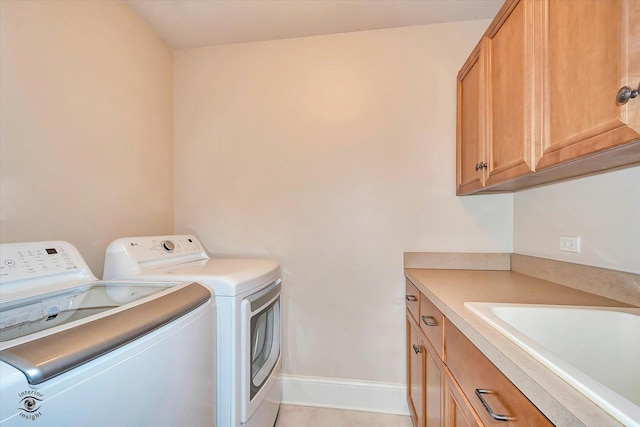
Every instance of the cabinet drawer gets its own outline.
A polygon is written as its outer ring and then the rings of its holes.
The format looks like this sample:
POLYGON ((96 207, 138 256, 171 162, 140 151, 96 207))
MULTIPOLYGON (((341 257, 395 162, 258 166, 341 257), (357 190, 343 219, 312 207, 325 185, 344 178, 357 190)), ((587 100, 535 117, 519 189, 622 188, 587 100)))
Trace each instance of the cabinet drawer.
POLYGON ((485 425, 518 426, 549 426, 553 425, 460 331, 447 320, 445 331, 446 336, 445 345, 446 364, 479 417, 485 425), (497 415, 507 416, 507 420, 495 420, 497 415), (488 412, 493 411, 493 418, 488 412))
POLYGON ((420 299, 420 316, 419 323, 421 328, 433 346, 441 360, 443 359, 443 332, 444 316, 440 311, 429 299, 422 295, 420 299))
POLYGON ((406 304, 407 308, 413 317, 417 323, 419 318, 420 298, 421 294, 415 285, 414 285, 408 280, 406 280, 406 304))

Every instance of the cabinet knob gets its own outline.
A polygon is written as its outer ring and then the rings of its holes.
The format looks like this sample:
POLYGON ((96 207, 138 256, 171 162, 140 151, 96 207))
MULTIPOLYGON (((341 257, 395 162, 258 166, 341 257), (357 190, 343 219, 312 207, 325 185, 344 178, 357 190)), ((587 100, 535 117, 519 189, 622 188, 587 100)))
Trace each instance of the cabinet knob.
POLYGON ((625 104, 631 99, 637 97, 640 91, 640 82, 637 89, 632 89, 628 86, 625 86, 619 89, 616 96, 616 103, 620 106, 625 104))
POLYGON ((417 297, 414 295, 406 295, 406 301, 410 302, 414 302, 417 301, 417 297))
POLYGON ((475 165, 475 170, 477 171, 483 169, 488 167, 486 166, 488 166, 486 162, 481 162, 475 165))
POLYGON ((422 353, 422 347, 415 344, 413 344, 413 349, 416 354, 421 353, 422 353))

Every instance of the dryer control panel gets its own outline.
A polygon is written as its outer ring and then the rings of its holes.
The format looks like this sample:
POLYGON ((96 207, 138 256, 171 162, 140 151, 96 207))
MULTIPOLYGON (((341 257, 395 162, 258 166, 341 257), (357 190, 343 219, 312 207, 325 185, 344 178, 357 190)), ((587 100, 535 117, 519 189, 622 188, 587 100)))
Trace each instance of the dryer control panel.
POLYGON ((192 235, 170 235, 165 236, 130 237, 117 239, 108 246, 105 259, 104 279, 110 279, 129 276, 160 267, 181 263, 208 259, 209 257, 201 243, 192 235))
POLYGON ((192 236, 159 236, 155 237, 140 237, 117 239, 124 244, 124 249, 129 253, 131 257, 139 262, 143 262, 158 259, 196 254, 201 256, 205 251, 198 240, 192 236))

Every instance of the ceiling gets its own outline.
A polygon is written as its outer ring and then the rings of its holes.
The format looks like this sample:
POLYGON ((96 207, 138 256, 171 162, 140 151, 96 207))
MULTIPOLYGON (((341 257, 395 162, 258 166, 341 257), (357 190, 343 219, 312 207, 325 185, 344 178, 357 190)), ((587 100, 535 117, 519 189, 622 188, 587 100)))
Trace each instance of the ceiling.
POLYGON ((223 44, 249 42, 368 30, 466 20, 487 19, 494 17, 505 0, 125 0, 172 48, 178 49, 223 44))

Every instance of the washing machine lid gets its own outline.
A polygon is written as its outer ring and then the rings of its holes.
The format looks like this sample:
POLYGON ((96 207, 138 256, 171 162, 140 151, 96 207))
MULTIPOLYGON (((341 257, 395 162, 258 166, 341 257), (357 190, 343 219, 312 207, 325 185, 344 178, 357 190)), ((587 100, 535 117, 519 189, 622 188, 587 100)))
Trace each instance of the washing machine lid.
POLYGON ((103 313, 159 293, 181 283, 177 282, 104 282, 96 281, 68 288, 60 289, 45 293, 0 303, 0 349, 6 347, 10 341, 14 344, 19 340, 33 334, 103 313))
POLYGON ((274 260, 254 258, 211 258, 207 259, 168 266, 146 271, 131 278, 150 280, 191 281, 203 283, 213 289, 216 297, 231 297, 254 292, 270 284, 279 278, 281 274, 280 264, 274 260))
POLYGON ((211 292, 204 286, 196 283, 178 282, 105 282, 98 281, 0 304, 0 360, 22 371, 30 384, 38 384, 122 346, 178 318, 211 300, 211 292))
POLYGON ((156 282, 98 281, 76 248, 68 242, 57 241, 0 244, 0 360, 22 371, 31 384, 37 384, 121 346, 172 321, 201 305, 211 301, 211 292, 204 286, 194 283, 162 281, 156 282))

